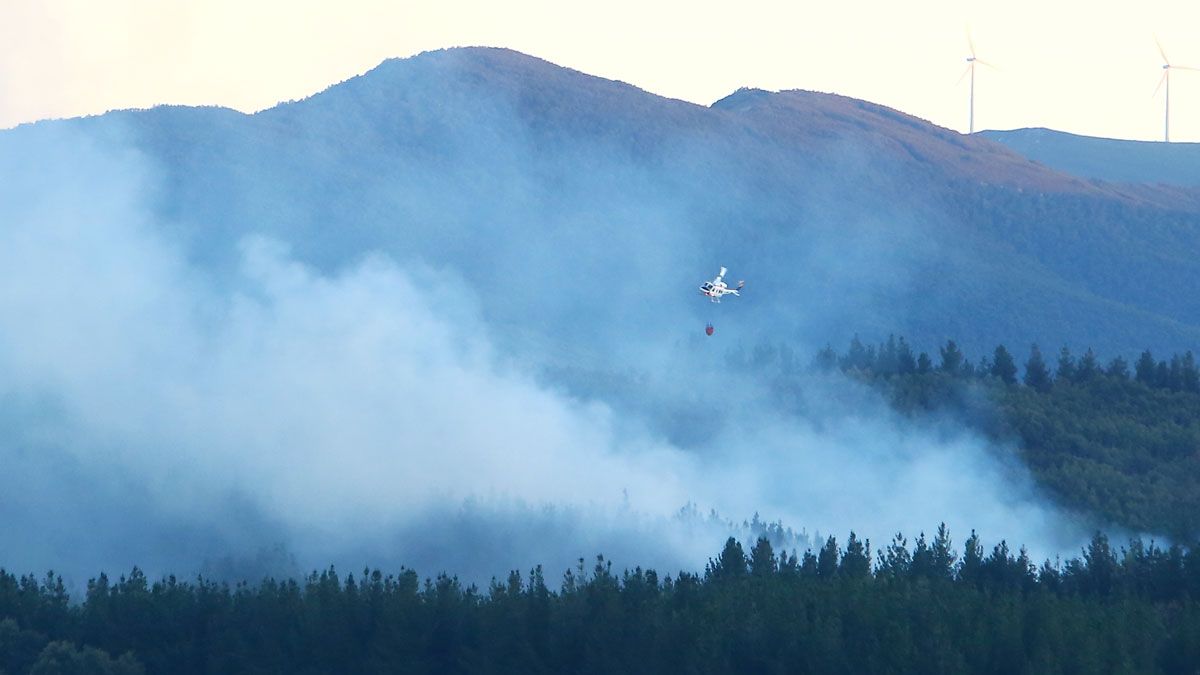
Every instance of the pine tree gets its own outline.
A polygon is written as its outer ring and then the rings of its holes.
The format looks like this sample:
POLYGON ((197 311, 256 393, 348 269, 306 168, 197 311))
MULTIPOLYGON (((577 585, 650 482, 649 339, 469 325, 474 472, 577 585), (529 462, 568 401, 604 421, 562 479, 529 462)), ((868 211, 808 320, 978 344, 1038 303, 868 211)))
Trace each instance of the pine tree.
POLYGON ((1037 577, 1041 587, 1052 592, 1056 592, 1060 589, 1062 581, 1062 573, 1058 564, 1051 564, 1051 560, 1047 559, 1038 570, 1037 577))
POLYGON ((1183 364, 1182 357, 1177 354, 1173 354, 1170 360, 1168 368, 1168 376, 1166 386, 1174 391, 1180 391, 1183 387, 1183 364))
POLYGON ((857 370, 862 372, 866 372, 872 370, 875 364, 875 355, 873 347, 867 348, 861 341, 856 334, 850 344, 848 352, 842 359, 841 366, 843 370, 857 370))
POLYGON ((1100 374, 1100 370, 1096 355, 1093 350, 1089 347, 1079 362, 1076 371, 1076 381, 1083 383, 1091 380, 1095 378, 1100 374))
POLYGON ((1075 362, 1067 346, 1063 346, 1060 351, 1055 378, 1057 382, 1066 383, 1074 383, 1076 379, 1077 370, 1075 362))
POLYGON ((729 537, 722 551, 716 559, 710 559, 706 571, 706 578, 715 579, 731 579, 746 576, 748 560, 741 545, 734 537, 729 537))
POLYGON ((1150 351, 1143 351, 1135 365, 1135 380, 1151 387, 1156 386, 1156 363, 1150 351))
POLYGON ((1031 388, 1040 393, 1048 393, 1052 387, 1052 380, 1039 348, 1036 343, 1031 345, 1030 356, 1025 365, 1024 383, 1031 388))
POLYGON ((782 551, 778 556, 778 562, 777 566, 779 575, 795 576, 799 574, 800 570, 800 565, 794 552, 790 555, 782 551))
POLYGON ((932 371, 932 361, 926 352, 921 352, 917 359, 916 366, 916 372, 920 374, 926 374, 932 371))
POLYGON ((981 570, 982 578, 985 584, 993 587, 1009 589, 1015 586, 1012 570, 1013 562, 1006 540, 1001 540, 993 549, 992 553, 982 561, 981 570))
POLYGON ((932 578, 935 576, 934 571, 933 552, 926 539, 924 532, 921 532, 916 542, 911 556, 910 575, 915 578, 932 578))
POLYGON ((818 576, 818 560, 816 555, 810 549, 805 551, 801 558, 800 571, 801 576, 813 578, 818 576))
POLYGON ((1194 393, 1200 392, 1200 373, 1197 369, 1197 365, 1193 354, 1189 349, 1182 358, 1181 390, 1194 393))
POLYGON ((755 545, 752 549, 749 561, 750 575, 757 577, 765 577, 773 575, 778 569, 772 546, 766 537, 759 537, 755 545))
POLYGON ((819 351, 813 359, 812 369, 822 372, 832 372, 838 365, 838 359, 836 351, 828 343, 824 348, 819 351))
POLYGON ((835 538, 830 536, 818 554, 816 562, 817 565, 816 570, 818 576, 824 578, 832 578, 837 573, 839 558, 839 550, 835 538))
POLYGON ((1016 383, 1017 368, 1011 355, 1003 345, 998 345, 994 352, 993 362, 991 366, 990 374, 999 379, 1006 384, 1011 385, 1016 383))
POLYGON ((982 545, 976 532, 972 530, 971 534, 964 546, 964 553, 958 569, 958 578, 965 582, 977 585, 982 582, 982 573, 983 551, 982 545))
POLYGON ((932 544, 933 572, 936 578, 951 579, 954 574, 954 565, 957 557, 952 548, 952 542, 949 531, 944 521, 939 527, 932 544))
POLYGON ((840 575, 849 578, 864 578, 870 575, 870 545, 868 540, 865 544, 856 537, 855 533, 851 531, 843 557, 840 564, 840 575))
POLYGON ((916 372, 917 368, 917 362, 910 347, 903 337, 898 340, 897 355, 897 372, 903 375, 907 375, 916 372))
POLYGON ((1036 588, 1037 574, 1037 569, 1030 556, 1027 547, 1023 545, 1019 548, 1019 552, 1016 562, 1017 569, 1021 577, 1021 584, 1022 590, 1029 591, 1036 588))
POLYGON ((944 347, 939 348, 941 359, 941 364, 939 368, 941 371, 951 375, 958 375, 960 373, 964 359, 963 355, 953 340, 948 340, 944 347))
POLYGON ((968 362, 967 366, 963 371, 970 376, 976 376, 980 379, 984 379, 992 375, 992 364, 987 356, 980 357, 980 359, 977 367, 972 368, 968 362))
POLYGON ((876 366, 876 372, 882 375, 887 376, 893 375, 899 372, 898 349, 894 334, 888 336, 889 337, 886 343, 881 344, 877 353, 878 355, 876 366))
POLYGON ((1110 546, 1107 536, 1101 532, 1096 532, 1084 553, 1083 561, 1086 590, 1101 595, 1108 595, 1113 592, 1117 578, 1118 571, 1116 558, 1110 546))
POLYGON ((1118 356, 1111 360, 1105 370, 1105 374, 1110 377, 1125 380, 1129 379, 1130 373, 1128 364, 1122 357, 1118 356))
POLYGON ((881 576, 899 579, 908 577, 911 571, 911 555, 907 548, 907 540, 901 533, 897 533, 890 544, 884 549, 879 552, 878 572, 881 576))

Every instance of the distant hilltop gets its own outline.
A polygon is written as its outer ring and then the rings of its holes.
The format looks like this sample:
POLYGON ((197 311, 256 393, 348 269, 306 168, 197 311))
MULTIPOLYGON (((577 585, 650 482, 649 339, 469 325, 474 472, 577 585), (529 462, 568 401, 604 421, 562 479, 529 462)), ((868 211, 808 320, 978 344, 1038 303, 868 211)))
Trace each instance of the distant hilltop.
POLYGON ((485 302, 481 312, 496 334, 581 356, 611 340, 630 342, 685 324, 705 325, 692 304, 661 306, 644 298, 670 298, 721 263, 752 280, 755 294, 739 324, 747 338, 841 343, 856 332, 877 341, 893 331, 932 345, 953 333, 965 348, 980 353, 999 342, 1088 345, 1109 354, 1200 348, 1200 294, 1167 290, 1200 288, 1200 190, 1189 183, 1200 147, 1108 141, 1035 130, 964 135, 881 105, 825 93, 741 89, 707 107, 675 100, 506 49, 460 47, 391 60, 310 97, 249 115, 218 108, 165 107, 35 124, 0 133, 0 154, 13 176, 89 170, 78 162, 52 166, 56 137, 72 132, 134 148, 156 177, 155 214, 189 250, 189 259, 221 268, 237 257, 237 241, 251 233, 283 241, 302 263, 334 270, 370 252, 453 271, 484 298, 504 279, 505 302, 485 302), (597 280, 614 302, 597 302, 597 280))

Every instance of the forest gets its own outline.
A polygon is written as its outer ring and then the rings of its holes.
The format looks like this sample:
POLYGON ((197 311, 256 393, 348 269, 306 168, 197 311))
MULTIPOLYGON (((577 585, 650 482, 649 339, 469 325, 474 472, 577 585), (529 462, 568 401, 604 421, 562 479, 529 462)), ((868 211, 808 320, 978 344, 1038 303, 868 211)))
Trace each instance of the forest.
POLYGON ((974 531, 958 546, 945 526, 884 542, 829 537, 811 551, 788 550, 775 538, 729 539, 700 572, 615 569, 602 555, 568 570, 513 570, 481 588, 446 573, 423 577, 416 570, 343 572, 329 567, 302 578, 269 578, 232 584, 204 577, 151 579, 137 568, 115 579, 101 573, 73 596, 60 577, 0 572, 0 674, 103 673, 509 673, 713 672, 1080 673, 1129 672, 1195 673, 1200 660, 1200 533, 1200 371, 1191 352, 1157 358, 1147 350, 1131 363, 1118 356, 1103 361, 1090 348, 1077 357, 1065 347, 1049 359, 1033 344, 1023 359, 1001 346, 975 360, 949 341, 932 352, 916 351, 901 337, 877 345, 854 339, 843 354, 828 346, 805 363, 786 348, 761 347, 742 360, 785 394, 824 374, 855 379, 879 391, 895 410, 920 425, 954 418, 1020 456, 1047 495, 1095 521, 1098 531, 1076 558, 1039 561, 1005 540, 987 549, 974 531), (1167 545, 1135 537, 1117 544, 1099 531, 1113 524, 1166 537, 1167 545))
POLYGON ((548 582, 540 566, 524 574, 514 571, 481 589, 444 574, 422 580, 414 570, 343 575, 331 568, 295 579, 235 585, 170 577, 152 582, 137 569, 115 581, 101 575, 88 584, 85 597, 71 599, 60 578, 0 574, 0 669, 8 673, 448 673, 781 672, 1020 673, 1195 672, 1200 652, 1200 553, 1176 545, 1164 548, 1134 539, 1118 549, 1098 533, 1077 559, 1037 564, 1002 541, 987 552, 973 531, 959 550, 944 525, 931 538, 921 534, 911 543, 902 534, 877 550, 851 533, 842 547, 831 536, 817 552, 776 552, 764 537, 747 550, 732 537, 700 574, 664 575, 638 567, 617 572, 602 556, 565 572, 557 586, 548 582))
POLYGON ((1018 455, 1040 488, 1061 507, 1072 511, 1102 528, 1112 526, 1194 542, 1200 535, 1200 370, 1191 351, 1158 359, 1148 349, 1131 362, 1120 356, 1103 359, 1088 348, 1078 357, 1067 346, 1048 358, 1035 343, 1021 359, 1000 344, 991 353, 972 360, 951 339, 931 353, 914 350, 904 338, 891 337, 877 346, 854 338, 843 354, 827 345, 806 364, 787 346, 759 346, 752 354, 740 356, 745 365, 772 379, 780 392, 800 401, 812 372, 839 372, 878 389, 896 411, 919 423, 934 424, 949 417, 1018 455))

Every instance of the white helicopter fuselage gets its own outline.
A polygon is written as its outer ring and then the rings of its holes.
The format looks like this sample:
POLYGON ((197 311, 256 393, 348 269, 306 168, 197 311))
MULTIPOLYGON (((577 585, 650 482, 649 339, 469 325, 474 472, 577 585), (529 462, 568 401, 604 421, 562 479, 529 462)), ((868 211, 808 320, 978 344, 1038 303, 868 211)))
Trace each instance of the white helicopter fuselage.
POLYGON ((720 267, 720 273, 711 281, 707 281, 700 285, 699 289, 702 294, 710 298, 712 302, 720 302, 720 298, 726 295, 731 295, 740 296, 739 290, 744 284, 744 282, 739 282, 738 289, 732 289, 722 280, 727 270, 725 267, 720 267))

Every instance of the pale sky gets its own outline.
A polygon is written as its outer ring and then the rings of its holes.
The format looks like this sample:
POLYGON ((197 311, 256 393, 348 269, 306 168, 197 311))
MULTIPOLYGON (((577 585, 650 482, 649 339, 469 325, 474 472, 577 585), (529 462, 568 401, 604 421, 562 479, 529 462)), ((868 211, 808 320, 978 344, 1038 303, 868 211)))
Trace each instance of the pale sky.
MULTIPOLYGON (((626 81, 651 92, 707 105, 741 86, 828 91, 881 103, 964 132, 967 125, 967 81, 957 81, 966 64, 968 25, 980 57, 998 66, 977 71, 976 127, 996 129, 1042 126, 1091 135, 1159 140, 1163 130, 1163 92, 1154 97, 1162 66, 1153 38, 1157 35, 1175 65, 1200 67, 1200 0, 1151 0, 1136 2, 1021 0, 958 2, 947 0, 862 0, 855 2, 659 0, 400 0, 0 0, 0 128, 38 119, 73 116, 163 103, 218 104, 249 112, 308 95, 371 68, 384 59, 450 46, 481 45, 508 47, 595 75, 626 81)), ((1200 72, 1178 70, 1171 77, 1172 140, 1200 141, 1200 72)))

